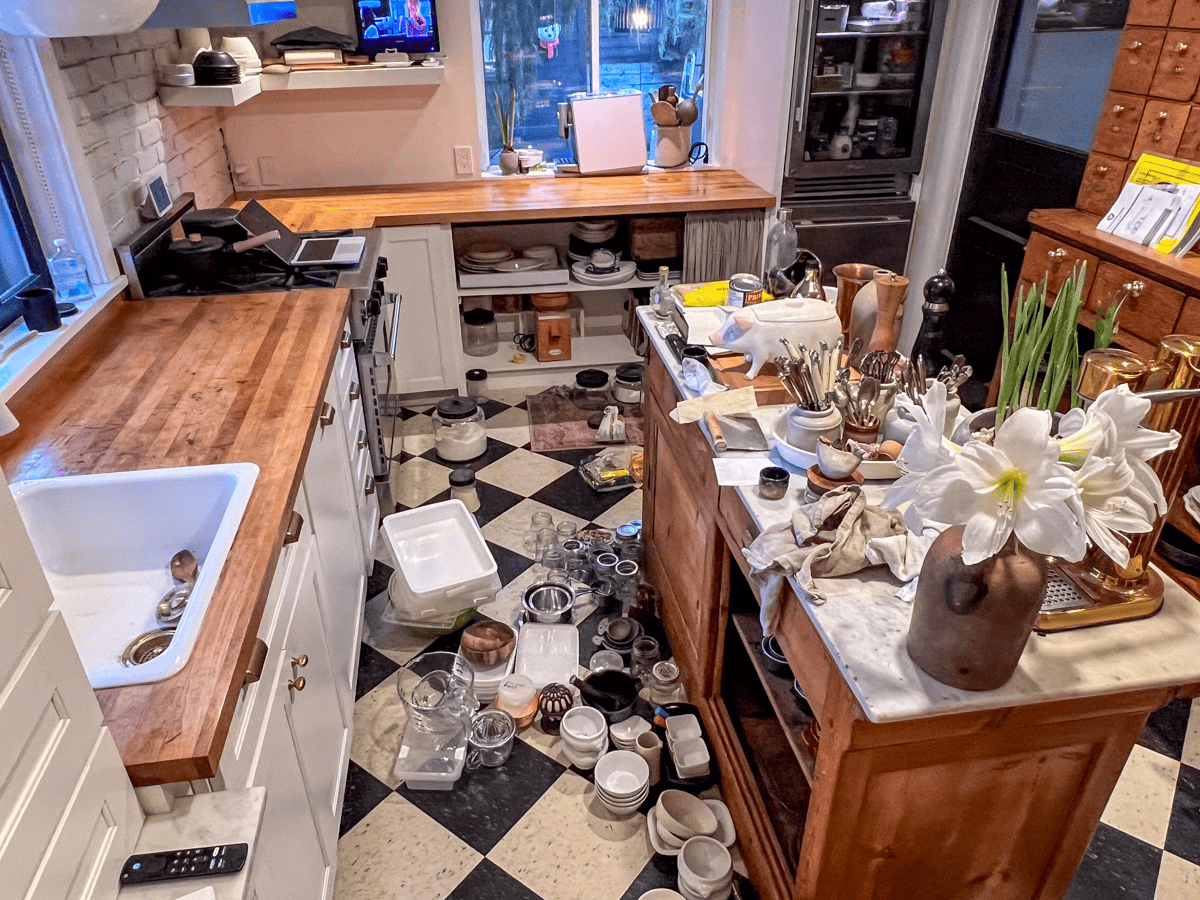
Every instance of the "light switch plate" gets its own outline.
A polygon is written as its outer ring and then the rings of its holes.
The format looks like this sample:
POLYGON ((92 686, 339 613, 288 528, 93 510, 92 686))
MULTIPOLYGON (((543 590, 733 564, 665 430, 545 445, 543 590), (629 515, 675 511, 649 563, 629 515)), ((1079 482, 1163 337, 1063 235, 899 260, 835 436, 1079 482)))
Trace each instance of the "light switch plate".
POLYGON ((271 156, 261 156, 257 158, 261 185, 266 186, 280 186, 282 183, 279 165, 279 158, 271 156))

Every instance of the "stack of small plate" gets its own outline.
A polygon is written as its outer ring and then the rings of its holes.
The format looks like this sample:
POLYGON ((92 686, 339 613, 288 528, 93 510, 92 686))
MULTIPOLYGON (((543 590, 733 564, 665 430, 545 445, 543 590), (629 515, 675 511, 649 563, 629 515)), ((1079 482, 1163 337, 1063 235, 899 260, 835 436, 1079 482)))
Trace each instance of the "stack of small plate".
POLYGON ((644 759, 632 751, 616 750, 603 755, 595 766, 595 784, 597 796, 605 807, 616 816, 626 816, 634 814, 649 794, 649 766, 644 759))
POLYGON ((639 716, 634 716, 609 726, 609 734, 615 746, 620 750, 635 751, 636 742, 639 735, 650 730, 652 726, 646 720, 639 716))
POLYGON ((572 261, 582 261, 586 260, 591 250, 598 246, 605 245, 616 236, 618 228, 617 221, 613 219, 582 221, 574 223, 569 242, 569 255, 572 261))
POLYGON ((514 254, 511 248, 503 243, 492 241, 481 241, 467 247, 463 255, 458 258, 459 267, 464 271, 479 273, 496 271, 494 267, 497 263, 514 258, 514 254))
POLYGON ((571 271, 574 278, 582 284, 596 286, 619 285, 632 280, 636 269, 635 263, 631 261, 618 262, 615 269, 602 272, 595 270, 586 260, 573 262, 571 266, 571 271))

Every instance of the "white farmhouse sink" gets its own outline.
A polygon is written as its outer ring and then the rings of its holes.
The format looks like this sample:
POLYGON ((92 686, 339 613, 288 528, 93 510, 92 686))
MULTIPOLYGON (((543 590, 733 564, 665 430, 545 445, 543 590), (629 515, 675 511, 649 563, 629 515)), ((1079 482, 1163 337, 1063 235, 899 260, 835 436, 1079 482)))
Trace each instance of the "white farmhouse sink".
POLYGON ((54 596, 52 608, 61 610, 94 689, 160 681, 178 672, 188 660, 259 471, 255 464, 241 463, 74 476, 13 483, 12 492, 54 596), (157 604, 174 585, 168 563, 177 550, 191 549, 200 561, 200 573, 173 638, 159 656, 138 665, 125 665, 120 658, 137 637, 162 627, 155 618, 157 604))

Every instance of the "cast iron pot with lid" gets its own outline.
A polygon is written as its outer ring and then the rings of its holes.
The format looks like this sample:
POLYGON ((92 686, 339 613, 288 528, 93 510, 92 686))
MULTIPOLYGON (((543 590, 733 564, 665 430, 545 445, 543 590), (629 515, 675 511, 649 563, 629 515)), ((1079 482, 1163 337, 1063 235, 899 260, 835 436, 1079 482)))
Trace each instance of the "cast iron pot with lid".
POLYGON ((217 237, 204 237, 194 234, 185 239, 173 240, 169 245, 169 252, 176 262, 195 280, 205 282, 214 282, 221 278, 227 254, 237 254, 263 245, 280 237, 278 230, 230 244, 217 237))

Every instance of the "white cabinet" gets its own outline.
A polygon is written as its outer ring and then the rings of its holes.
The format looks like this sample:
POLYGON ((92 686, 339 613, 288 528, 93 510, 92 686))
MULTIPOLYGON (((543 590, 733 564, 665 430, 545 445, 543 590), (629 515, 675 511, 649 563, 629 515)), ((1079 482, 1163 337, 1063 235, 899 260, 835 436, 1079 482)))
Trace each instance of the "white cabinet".
POLYGON ((446 224, 382 228, 383 242, 381 253, 389 260, 389 273, 384 280, 385 289, 403 295, 399 317, 395 375, 389 392, 405 394, 454 389, 465 390, 465 374, 454 272, 455 268, 451 230, 446 224))

